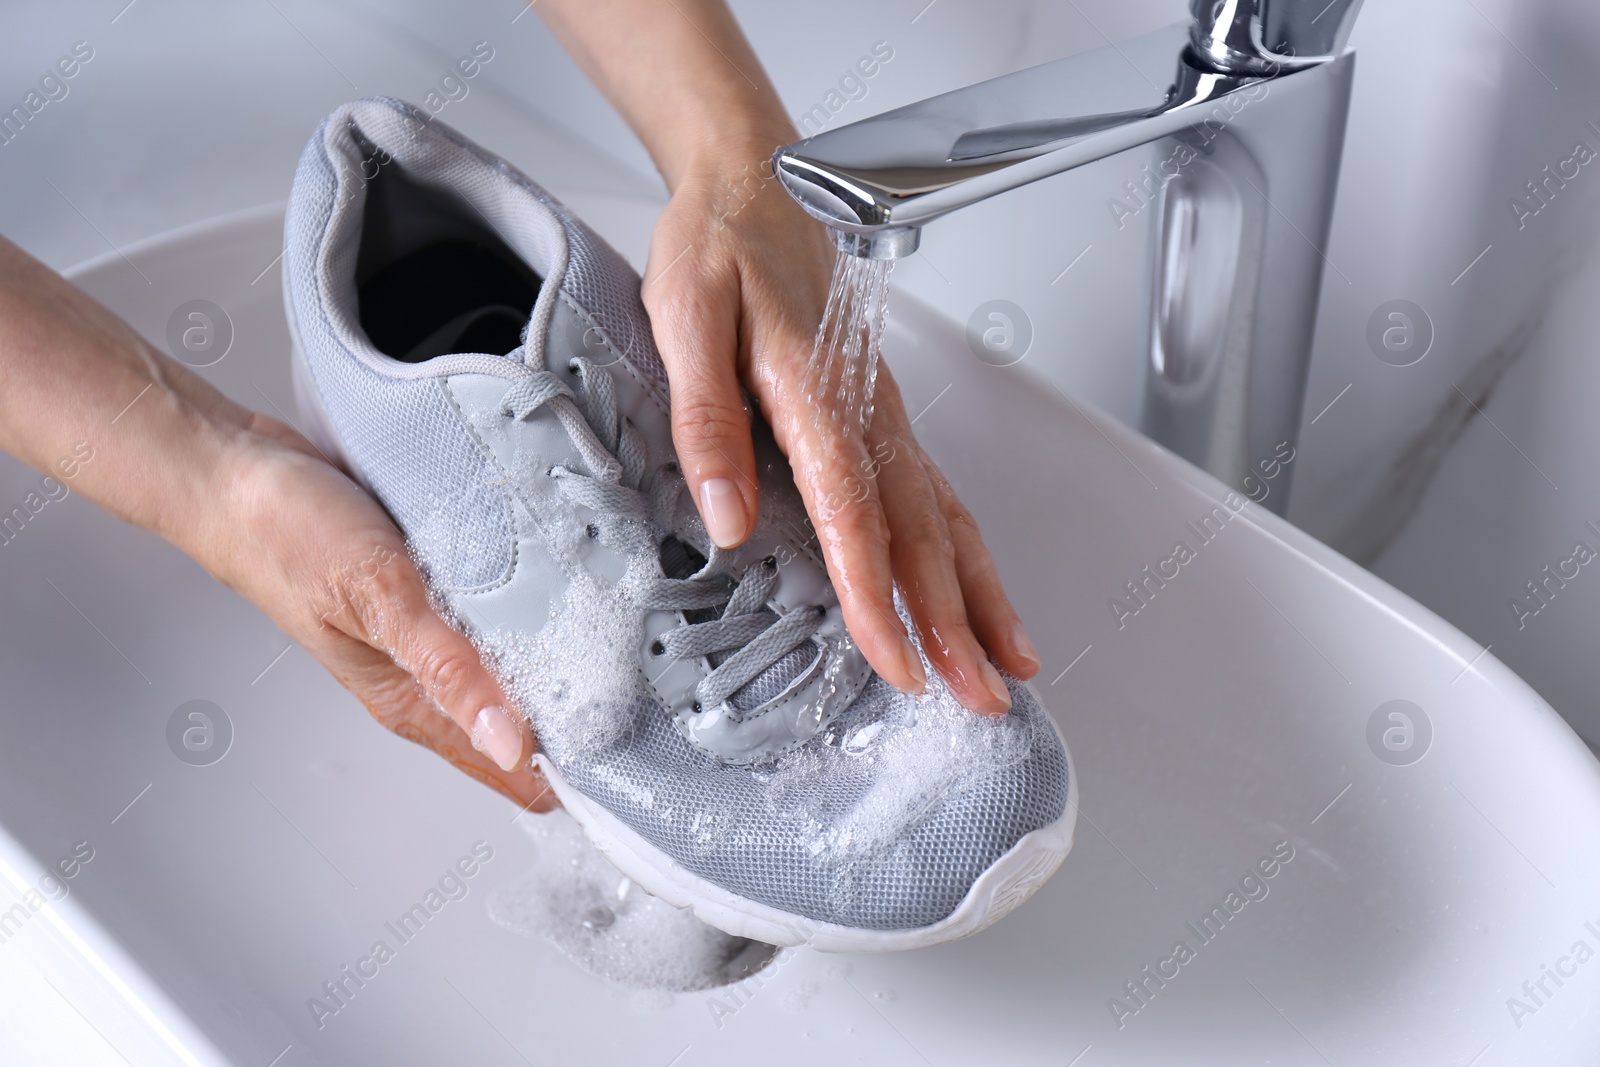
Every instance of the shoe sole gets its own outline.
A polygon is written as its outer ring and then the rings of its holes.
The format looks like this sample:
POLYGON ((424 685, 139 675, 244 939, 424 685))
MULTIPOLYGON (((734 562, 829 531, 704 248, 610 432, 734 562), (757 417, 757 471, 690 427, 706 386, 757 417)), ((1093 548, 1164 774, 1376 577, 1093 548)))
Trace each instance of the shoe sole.
MULTIPOLYGON (((926 947, 968 936, 993 924, 1020 905, 1048 880, 1072 848, 1078 805, 1078 782, 1070 751, 1062 742, 1068 765, 1068 798, 1061 818, 1024 836, 977 878, 954 911, 937 923, 910 929, 870 930, 813 920, 744 898, 687 870, 611 813, 571 786, 542 751, 531 757, 568 813, 578 822, 588 840, 618 869, 647 892, 673 906, 691 909, 700 920, 727 933, 782 947, 807 947, 830 952, 891 952, 926 947)), ((337 460, 359 482, 312 385, 291 309, 292 386, 308 438, 326 455, 337 460)), ((1060 743, 1059 729, 1046 710, 1043 715, 1060 743)))
MULTIPOLYGON (((1024 835, 974 882, 955 910, 937 923, 909 929, 872 930, 812 920, 743 898, 683 868, 619 819, 571 786, 542 752, 532 757, 553 791, 593 845, 624 874, 652 895, 678 908, 689 908, 700 920, 727 933, 782 947, 807 947, 826 952, 890 952, 927 947, 968 936, 994 924, 1029 898, 1059 867, 1072 847, 1078 806, 1078 786, 1070 752, 1063 744, 1068 764, 1068 796, 1063 815, 1053 823, 1024 835)), ((1059 731, 1046 711, 1045 718, 1059 737, 1059 731)))

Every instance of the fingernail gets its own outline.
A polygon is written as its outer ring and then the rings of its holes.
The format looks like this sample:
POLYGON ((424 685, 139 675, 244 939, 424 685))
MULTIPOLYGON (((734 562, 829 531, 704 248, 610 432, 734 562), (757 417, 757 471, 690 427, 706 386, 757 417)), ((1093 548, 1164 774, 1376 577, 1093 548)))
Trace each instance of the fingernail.
POLYGON ((1029 661, 1036 669, 1042 664, 1037 650, 1021 622, 1017 621, 1013 625, 1010 632, 1010 639, 1013 651, 1019 657, 1029 661))
POLYGON ((920 655, 909 639, 902 638, 901 647, 901 656, 907 673, 913 681, 913 694, 920 694, 925 691, 927 679, 920 655))
POLYGON ((1002 705, 1001 710, 1009 709, 1012 705, 1012 700, 1009 690, 997 670, 986 658, 980 661, 979 673, 985 689, 1002 705))
POLYGON ((474 748, 488 757, 505 771, 515 770, 521 761, 523 744, 521 736, 513 721, 503 708, 491 704, 480 710, 475 718, 470 740, 474 748))
POLYGON ((716 545, 722 548, 733 548, 745 539, 748 524, 743 498, 734 482, 727 478, 712 478, 703 483, 700 489, 701 512, 708 534, 716 545))

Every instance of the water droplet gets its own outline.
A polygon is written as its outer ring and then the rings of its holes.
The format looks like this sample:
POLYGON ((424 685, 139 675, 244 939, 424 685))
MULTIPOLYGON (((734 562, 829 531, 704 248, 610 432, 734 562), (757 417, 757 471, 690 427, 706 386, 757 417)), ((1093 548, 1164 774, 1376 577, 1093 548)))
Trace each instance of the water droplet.
POLYGON ((851 732, 844 745, 845 750, 855 755, 865 751, 882 730, 883 724, 880 720, 862 725, 851 732))
POLYGON ((581 922, 584 929, 597 933, 610 927, 616 921, 616 914, 610 908, 598 905, 585 910, 581 922))

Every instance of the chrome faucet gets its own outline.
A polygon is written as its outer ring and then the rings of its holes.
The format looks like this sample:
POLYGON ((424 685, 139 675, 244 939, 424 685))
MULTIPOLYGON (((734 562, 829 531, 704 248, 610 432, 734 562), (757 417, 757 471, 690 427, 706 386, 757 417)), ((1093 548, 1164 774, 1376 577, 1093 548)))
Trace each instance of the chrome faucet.
POLYGON ((1263 503, 1281 514, 1287 499, 1287 469, 1279 470, 1280 449, 1296 443, 1354 62, 1345 44, 1361 0, 1191 0, 1193 20, 1115 45, 1016 72, 822 133, 782 148, 774 155, 774 171, 802 208, 831 227, 839 249, 858 256, 889 260, 915 252, 925 223, 991 196, 1123 151, 1159 142, 1159 162, 1127 187, 1139 207, 1155 202, 1150 315, 1141 430, 1238 490, 1269 468, 1281 478, 1263 503))

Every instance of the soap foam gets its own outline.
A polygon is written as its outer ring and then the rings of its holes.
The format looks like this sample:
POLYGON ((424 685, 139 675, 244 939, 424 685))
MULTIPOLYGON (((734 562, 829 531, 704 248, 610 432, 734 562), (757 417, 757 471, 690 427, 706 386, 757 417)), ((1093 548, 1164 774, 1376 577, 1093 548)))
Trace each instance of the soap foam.
POLYGON ((885 699, 879 716, 850 717, 823 732, 824 745, 808 747, 805 758, 774 767, 770 788, 779 796, 808 781, 837 774, 865 778, 866 788, 847 810, 824 825, 813 820, 806 844, 813 854, 846 866, 891 851, 950 797, 981 778, 997 775, 1028 757, 1039 723, 1031 716, 982 717, 960 706, 930 667, 928 693, 912 703, 885 699))
POLYGON ((495 923, 521 934, 548 941, 585 972, 632 988, 682 992, 708 989, 739 981, 766 967, 777 951, 773 946, 726 934, 699 921, 690 911, 677 909, 646 893, 614 867, 586 838, 576 822, 563 811, 520 819, 535 844, 536 867, 527 876, 490 894, 489 913, 495 923))
MULTIPOLYGON (((927 691, 915 701, 902 698, 877 677, 854 706, 821 732, 822 744, 810 743, 747 769, 762 782, 768 810, 788 817, 813 855, 838 869, 846 893, 852 868, 904 846, 907 836, 947 800, 983 778, 998 776, 1027 758, 1044 726, 1035 715, 982 716, 963 708, 924 655, 927 691), (810 787, 825 780, 861 782, 862 790, 846 810, 823 822, 808 814, 810 787)), ((643 642, 642 612, 619 610, 618 601, 628 599, 631 576, 616 584, 578 572, 548 626, 537 634, 497 629, 478 640, 520 707, 529 711, 536 736, 561 761, 601 766, 604 750, 628 734, 639 706, 631 694, 640 677, 637 653, 643 642)), ((693 811, 698 853, 709 854, 747 821, 741 811, 693 811)), ((610 785, 630 793, 650 792, 649 784, 619 780, 610 785)), ((635 804, 647 809, 654 805, 654 796, 634 795, 635 804)), ((909 633, 917 634, 903 603, 897 604, 909 633)))
POLYGON ((643 612, 630 608, 632 581, 627 577, 615 584, 581 571, 572 574, 561 606, 539 633, 501 628, 474 634, 474 642, 529 720, 542 745, 559 753, 562 760, 590 760, 624 736, 632 725, 638 704, 633 693, 640 678, 639 653, 644 643, 643 612))

